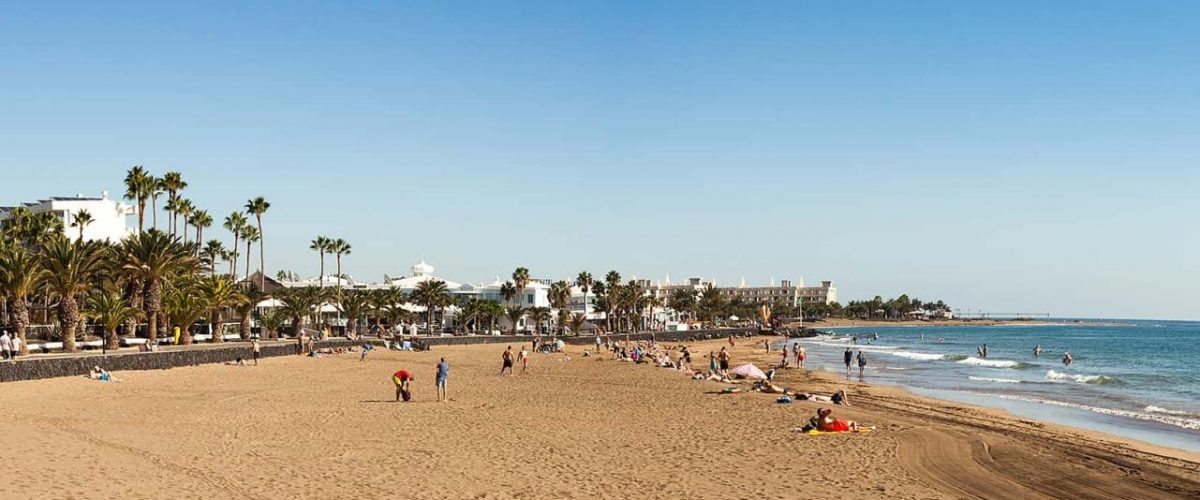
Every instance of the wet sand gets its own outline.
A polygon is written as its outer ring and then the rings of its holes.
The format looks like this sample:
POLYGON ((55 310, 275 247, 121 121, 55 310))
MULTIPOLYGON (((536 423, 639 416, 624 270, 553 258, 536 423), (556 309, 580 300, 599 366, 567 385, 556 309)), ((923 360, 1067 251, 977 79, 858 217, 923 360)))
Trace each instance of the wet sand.
MULTIPOLYGON (((110 384, 70 378, 0 384, 0 415, 7 432, 0 454, 14 468, 0 488, 2 498, 571 498, 575 497, 798 498, 1183 498, 1200 496, 1200 456, 1007 416, 1004 412, 916 397, 894 388, 845 384, 832 375, 783 370, 778 384, 826 394, 845 386, 854 406, 834 408, 836 416, 879 426, 873 433, 812 436, 791 433, 822 405, 814 403, 774 404, 774 394, 717 394, 726 384, 693 381, 676 371, 580 355, 582 348, 571 346, 569 356, 534 354, 530 373, 498 377, 502 345, 440 347, 429 353, 374 352, 361 364, 357 352, 333 356, 266 358, 257 368, 211 365, 154 372, 117 372, 123 382, 110 384), (451 403, 435 403, 433 368, 440 355, 451 363, 451 403), (414 403, 395 403, 390 374, 401 367, 415 372, 414 403)), ((761 342, 743 341, 734 351, 734 364, 753 361, 764 367, 778 356, 762 352, 761 342)), ((693 345, 695 364, 705 366, 704 354, 722 344, 715 341, 693 345)))

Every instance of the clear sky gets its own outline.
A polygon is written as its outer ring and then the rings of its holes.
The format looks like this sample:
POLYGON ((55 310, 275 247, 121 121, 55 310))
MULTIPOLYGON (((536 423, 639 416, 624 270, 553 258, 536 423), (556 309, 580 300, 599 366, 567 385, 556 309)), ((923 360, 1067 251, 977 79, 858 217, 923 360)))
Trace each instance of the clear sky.
POLYGON ((1200 5, 1192 2, 383 2, 39 2, 0 3, 0 203, 120 189, 129 165, 184 172, 191 200, 220 218, 252 196, 265 195, 273 205, 266 218, 268 266, 315 276, 318 257, 306 247, 316 234, 346 238, 355 248, 344 269, 362 280, 402 274, 422 255, 449 280, 481 282, 525 264, 536 276, 569 277, 581 270, 658 278, 713 277, 722 283, 833 279, 843 300, 907 293, 972 309, 1102 317, 1200 318, 1200 5))

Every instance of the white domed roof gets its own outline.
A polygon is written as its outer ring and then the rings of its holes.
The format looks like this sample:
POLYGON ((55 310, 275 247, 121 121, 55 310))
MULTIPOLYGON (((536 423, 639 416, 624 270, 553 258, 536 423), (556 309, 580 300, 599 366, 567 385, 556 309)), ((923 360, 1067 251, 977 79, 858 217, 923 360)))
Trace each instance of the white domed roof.
POLYGON ((413 273, 413 276, 417 276, 432 275, 435 269, 434 267, 428 264, 422 259, 422 261, 412 266, 411 269, 413 273))

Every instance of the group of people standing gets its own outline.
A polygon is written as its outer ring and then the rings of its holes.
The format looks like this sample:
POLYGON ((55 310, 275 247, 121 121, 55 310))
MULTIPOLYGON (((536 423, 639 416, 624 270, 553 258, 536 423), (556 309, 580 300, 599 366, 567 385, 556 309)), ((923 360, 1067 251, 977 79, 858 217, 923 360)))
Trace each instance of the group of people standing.
POLYGON ((6 329, 0 336, 0 352, 3 360, 14 360, 20 354, 22 345, 20 337, 10 334, 6 329))

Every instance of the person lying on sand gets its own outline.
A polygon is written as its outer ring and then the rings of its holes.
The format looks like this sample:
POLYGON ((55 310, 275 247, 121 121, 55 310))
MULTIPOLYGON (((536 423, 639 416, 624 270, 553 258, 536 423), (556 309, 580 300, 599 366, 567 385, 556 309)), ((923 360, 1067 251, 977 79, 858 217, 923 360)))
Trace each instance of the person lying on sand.
POLYGON ((827 408, 820 408, 817 413, 817 429, 823 432, 856 432, 860 429, 858 423, 854 421, 845 421, 836 419, 832 415, 832 410, 827 408))
POLYGON ((753 390, 760 392, 771 394, 782 394, 786 395, 790 393, 790 389, 779 387, 768 380, 765 380, 754 383, 753 390))
POLYGON ((836 392, 831 396, 827 396, 815 394, 801 393, 796 393, 795 395, 797 399, 801 400, 850 406, 845 390, 843 389, 836 392))
POLYGON ((106 370, 102 369, 98 366, 94 366, 93 368, 86 377, 91 380, 110 382, 119 382, 121 381, 114 377, 106 370))

